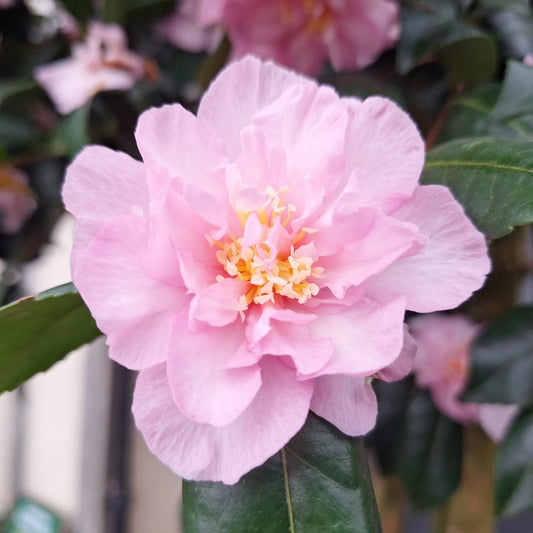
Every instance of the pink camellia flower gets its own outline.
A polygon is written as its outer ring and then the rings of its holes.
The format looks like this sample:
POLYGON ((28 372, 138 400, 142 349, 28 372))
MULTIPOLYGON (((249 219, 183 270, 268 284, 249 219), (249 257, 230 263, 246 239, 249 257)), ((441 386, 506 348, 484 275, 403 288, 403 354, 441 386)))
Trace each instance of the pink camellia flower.
POLYGON ((46 65, 42 65, 33 70, 34 76, 47 92, 60 113, 67 114, 82 106, 92 98, 96 93, 106 90, 126 90, 132 87, 136 81, 145 74, 145 62, 143 58, 132 52, 127 47, 126 35, 120 26, 113 24, 105 24, 94 21, 89 24, 85 41, 74 44, 72 48, 72 56, 46 65))
POLYGON ((32 189, 28 186, 28 182, 26 174, 20 170, 7 164, 0 164, 0 231, 7 234, 13 234, 20 230, 24 223, 35 210, 37 206, 32 189))
POLYGON ((472 423, 479 424, 494 441, 500 441, 505 435, 510 424, 517 413, 518 407, 514 405, 488 404, 461 402, 459 397, 466 387, 470 369, 471 345, 482 329, 482 325, 474 324, 468 317, 461 315, 443 315, 439 313, 416 317, 409 322, 409 329, 417 345, 417 352, 413 364, 413 370, 418 386, 430 389, 433 400, 442 413, 462 424, 472 423))
POLYGON ((107 338, 112 359, 139 372, 133 403, 134 417, 151 450, 174 471, 188 479, 234 482, 281 449, 302 427, 310 409, 350 435, 362 435, 374 426, 377 407, 369 381, 374 375, 391 381, 408 373, 414 346, 403 326, 405 309, 427 312, 456 306, 481 285, 490 267, 484 238, 473 226, 446 187, 417 185, 424 160, 424 143, 411 119, 391 101, 376 97, 364 101, 339 97, 334 90, 272 64, 248 57, 223 69, 201 100, 197 117, 176 104, 143 112, 135 134, 143 162, 97 145, 85 149, 69 167, 63 192, 66 207, 78 218, 72 260, 73 280, 107 338))
POLYGON ((319 75, 325 61, 329 60, 334 69, 338 71, 360 69, 370 64, 386 49, 395 43, 399 34, 398 5, 395 0, 200 0, 201 5, 199 12, 199 23, 205 25, 221 22, 225 28, 233 48, 233 58, 238 58, 250 53, 262 58, 272 60, 310 75, 319 75))

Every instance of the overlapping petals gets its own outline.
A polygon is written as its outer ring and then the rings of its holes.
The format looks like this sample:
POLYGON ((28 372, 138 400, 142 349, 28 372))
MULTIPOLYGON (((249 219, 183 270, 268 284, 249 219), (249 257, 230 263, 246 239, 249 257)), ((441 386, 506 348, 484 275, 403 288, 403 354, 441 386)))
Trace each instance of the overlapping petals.
POLYGON ((373 428, 377 410, 371 379, 399 380, 409 371, 415 347, 403 324, 405 310, 431 311, 459 304, 481 286, 489 267, 484 239, 445 188, 417 185, 424 158, 424 145, 414 124, 394 103, 379 97, 361 101, 341 99, 334 91, 272 64, 248 57, 229 66, 217 77, 201 101, 197 118, 177 105, 152 109, 141 115, 135 135, 143 161, 98 147, 89 147, 70 165, 64 189, 65 204, 79 220, 72 265, 74 282, 108 340, 111 358, 140 371, 133 408, 137 424, 152 451, 182 477, 233 482, 276 452, 303 426, 310 408, 349 435, 361 435, 373 428))

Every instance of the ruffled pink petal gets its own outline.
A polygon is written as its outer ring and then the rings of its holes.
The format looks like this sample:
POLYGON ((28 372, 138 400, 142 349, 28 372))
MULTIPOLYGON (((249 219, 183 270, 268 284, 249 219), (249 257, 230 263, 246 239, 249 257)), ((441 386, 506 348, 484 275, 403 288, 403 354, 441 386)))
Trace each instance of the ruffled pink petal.
POLYGON ((195 422, 210 424, 217 427, 224 426, 232 422, 246 409, 257 393, 261 385, 260 369, 258 365, 231 369, 224 368, 226 363, 240 347, 244 340, 243 325, 239 322, 223 328, 206 328, 195 334, 183 329, 183 325, 179 320, 173 326, 170 338, 170 350, 167 367, 168 379, 174 400, 179 410, 188 418, 195 422))
POLYGON ((217 197, 222 197, 225 190, 223 167, 226 161, 223 146, 211 127, 178 104, 148 109, 140 116, 135 135, 141 155, 149 170, 147 176, 150 191, 154 193, 162 188, 167 178, 176 178, 185 183, 194 184, 208 191, 217 197))
POLYGON ((356 169, 364 170, 366 178, 361 191, 359 205, 377 207, 387 214, 397 208, 410 197, 417 185, 424 162, 424 143, 415 125, 408 115, 391 101, 380 97, 370 97, 356 108, 352 105, 346 107, 353 108, 347 130, 345 148, 348 173, 356 169))
POLYGON ((191 312, 193 317, 198 320, 203 321, 212 326, 224 326, 234 321, 238 318, 240 312, 246 309, 241 300, 241 296, 244 296, 248 292, 249 284, 233 278, 225 278, 216 282, 205 289, 195 298, 191 307, 191 312))
POLYGON ((280 68, 271 63, 261 63, 257 58, 247 57, 230 65, 217 76, 201 100, 198 112, 198 117, 212 125, 223 143, 227 154, 231 160, 235 160, 241 149, 240 135, 242 130, 251 123, 252 118, 256 113, 276 100, 285 89, 294 85, 301 85, 314 84, 298 75, 280 68))
POLYGON ((333 351, 333 346, 329 338, 316 339, 311 337, 308 325, 315 320, 316 316, 308 313, 296 312, 289 309, 282 309, 271 306, 262 306, 262 309, 254 308, 248 316, 246 332, 248 342, 251 351, 257 354, 270 354, 278 356, 289 356, 293 362, 299 377, 318 373, 332 357, 333 351))
POLYGON ((423 313, 440 310, 455 308, 481 287, 490 268, 490 261, 487 254, 487 247, 483 235, 474 227, 448 189, 441 186, 431 185, 418 187, 410 200, 394 213, 395 218, 415 224, 419 227, 421 233, 428 237, 428 244, 418 253, 397 261, 370 282, 369 291, 376 297, 380 298, 386 295, 402 294, 406 296, 408 309, 423 313))
POLYGON ((340 179, 345 167, 344 144, 348 119, 348 111, 333 89, 326 86, 318 87, 310 82, 306 84, 295 84, 279 93, 279 97, 259 111, 253 118, 253 124, 257 125, 269 143, 279 142, 285 150, 287 169, 287 187, 297 195, 300 184, 304 177, 310 177, 327 191, 333 190, 340 179))
POLYGON ((143 165, 126 154, 98 146, 90 146, 83 149, 67 169, 62 194, 66 209, 76 217, 77 221, 76 235, 71 263, 74 269, 77 255, 92 239, 95 233, 102 225, 118 216, 127 215, 146 216, 148 209, 148 196, 143 165))
POLYGON ((143 268, 144 260, 142 250, 147 249, 148 233, 147 221, 131 216, 121 216, 103 226, 96 234, 90 244, 80 251, 76 265, 72 273, 74 282, 91 311, 100 329, 107 334, 120 335, 125 328, 131 332, 130 340, 112 347, 111 353, 115 360, 130 368, 142 368, 165 360, 166 335, 168 320, 151 320, 155 316, 179 311, 188 300, 183 288, 167 285, 148 275, 143 268), (141 353, 140 345, 145 348, 141 353))
POLYGON ((366 434, 374 427, 377 415, 377 399, 371 386, 364 377, 354 376, 331 375, 318 377, 314 382, 315 387, 311 403, 311 410, 331 423, 344 433, 351 436, 358 436, 366 434))
POLYGON ((186 286, 191 292, 196 293, 215 283, 217 275, 225 273, 216 257, 217 245, 210 245, 208 239, 216 228, 202 217, 196 211, 177 190, 177 184, 173 183, 161 191, 152 205, 152 217, 153 231, 157 231, 168 237, 179 261, 180 272, 186 286))
POLYGON ((414 246, 419 246, 420 241, 425 242, 425 238, 420 235, 416 226, 387 217, 376 211, 361 209, 355 213, 344 216, 335 216, 330 224, 313 235, 313 240, 320 258, 320 266, 325 268, 320 280, 321 286, 327 286, 336 297, 341 298, 349 287, 361 284, 390 265, 414 246))
POLYGON ((403 319, 405 307, 405 300, 401 297, 386 304, 379 304, 365 298, 358 301, 353 307, 345 310, 339 306, 338 312, 318 315, 317 321, 312 322, 309 326, 313 337, 317 339, 330 338, 334 346, 334 353, 332 358, 318 374, 371 375, 385 367, 389 366, 399 355, 403 345, 403 319))
POLYGON ((141 372, 138 377, 133 400, 133 412, 137 426, 142 432, 150 450, 175 472, 186 479, 223 481, 228 484, 236 483, 245 473, 263 463, 282 448, 303 425, 307 416, 313 388, 312 381, 297 382, 293 371, 274 358, 262 360, 261 369, 262 386, 249 407, 233 422, 221 428, 195 422, 185 417, 174 403, 167 379, 165 365, 156 366, 141 372))

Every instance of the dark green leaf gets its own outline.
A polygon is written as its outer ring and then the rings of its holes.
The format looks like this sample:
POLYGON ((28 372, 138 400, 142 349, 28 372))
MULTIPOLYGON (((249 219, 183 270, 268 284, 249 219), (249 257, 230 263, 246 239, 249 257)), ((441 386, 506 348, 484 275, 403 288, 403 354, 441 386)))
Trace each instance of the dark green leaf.
POLYGON ((57 149, 60 153, 64 153, 70 158, 77 154, 82 148, 89 143, 88 124, 89 109, 91 104, 87 104, 76 110, 63 119, 57 131, 57 149))
POLYGON ((310 415, 304 427, 281 452, 245 476, 235 485, 229 486, 219 483, 183 482, 183 512, 185 533, 316 533, 322 532, 349 533, 379 533, 381 529, 362 440, 347 437, 318 417, 310 415))
POLYGON ((369 444, 375 452, 382 473, 388 475, 396 472, 398 456, 397 455, 401 433, 404 423, 405 414, 413 386, 411 380, 406 379, 390 383, 378 380, 373 383, 379 406, 376 426, 366 439, 369 444))
POLYGON ((416 505, 422 508, 435 506, 448 499, 459 483, 461 474, 462 452, 462 427, 440 414, 434 405, 426 391, 416 389, 406 411, 405 421, 398 453, 398 470, 412 500, 416 505))
POLYGON ((8 98, 14 95, 16 95, 28 90, 33 89, 37 85, 34 79, 29 76, 25 76, 20 78, 7 80, 0 83, 0 105, 8 98))
POLYGON ((504 122, 498 121, 491 115, 491 111, 499 96, 501 88, 499 84, 493 83, 479 86, 457 98, 454 102, 445 125, 439 137, 439 143, 463 137, 476 137, 487 136, 510 140, 511 139, 533 141, 533 115, 523 116, 504 122))
POLYGON ((517 418, 511 428, 505 440, 499 447, 495 462, 496 514, 501 515, 509 515, 533 509, 533 409, 528 409, 517 418))
POLYGON ((494 119, 502 121, 511 119, 518 116, 533 113, 533 68, 514 61, 509 61, 507 65, 506 73, 501 92, 499 98, 494 107, 491 114, 494 119))
POLYGON ((499 139, 473 138, 453 141, 441 145, 428 152, 422 178, 423 183, 440 183, 448 186, 476 225, 490 240, 509 233, 516 226, 533 223, 533 153, 531 143, 499 139))
POLYGON ((92 0, 62 0, 62 3, 73 16, 79 21, 83 23, 87 22, 93 14, 93 4, 92 0))
POLYGON ((11 390, 38 372, 44 371, 75 349, 100 335, 92 317, 71 283, 43 292, 34 297, 28 297, 3 307, 0 310, 0 392, 11 390))
POLYGON ((493 403, 504 403, 533 404, 533 307, 523 307, 513 309, 487 326, 472 347, 472 366, 470 378, 466 392, 463 396, 463 400, 493 403))
POLYGON ((498 57, 496 46, 492 39, 485 34, 460 23, 449 24, 449 30, 441 38, 437 57, 452 83, 461 83, 474 84, 489 80, 496 70, 498 57))

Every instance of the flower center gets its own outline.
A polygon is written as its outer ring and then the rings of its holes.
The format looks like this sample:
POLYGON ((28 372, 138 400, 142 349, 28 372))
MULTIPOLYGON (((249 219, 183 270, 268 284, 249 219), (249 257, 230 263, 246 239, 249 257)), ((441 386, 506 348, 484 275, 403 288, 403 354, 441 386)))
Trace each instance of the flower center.
MULTIPOLYGON (((312 267, 314 259, 305 253, 303 248, 295 248, 295 244, 313 230, 303 229, 293 238, 288 251, 276 251, 276 247, 281 245, 275 234, 281 227, 286 227, 295 209, 292 204, 285 205, 284 196, 288 190, 284 187, 277 193, 270 187, 265 191, 269 198, 265 206, 253 212, 261 226, 259 232, 261 236, 254 244, 244 245, 244 237, 233 236, 227 241, 216 241, 209 238, 211 245, 217 245, 216 258, 230 277, 249 284, 248 289, 240 298, 241 309, 246 310, 251 303, 262 304, 275 301, 275 294, 292 299, 302 304, 320 291, 318 285, 307 278, 319 277, 324 269, 320 267, 312 267)), ((252 213, 237 213, 243 227, 252 213)), ((228 276, 218 275, 217 282, 228 276)))

